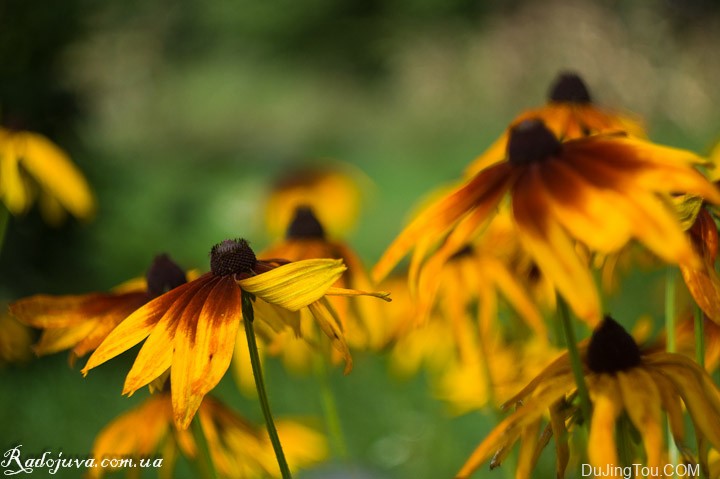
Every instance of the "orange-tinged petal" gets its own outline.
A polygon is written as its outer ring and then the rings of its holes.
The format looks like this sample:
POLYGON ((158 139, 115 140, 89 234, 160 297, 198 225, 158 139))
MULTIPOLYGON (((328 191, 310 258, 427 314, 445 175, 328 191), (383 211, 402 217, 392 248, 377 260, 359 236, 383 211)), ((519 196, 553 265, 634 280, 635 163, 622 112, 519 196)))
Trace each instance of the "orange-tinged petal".
POLYGON ((521 444, 516 470, 515 479, 525 479, 530 477, 535 464, 534 457, 539 438, 540 420, 539 418, 524 428, 521 434, 521 444))
POLYGON ((658 391, 659 391, 663 409, 667 412, 668 420, 671 432, 674 439, 681 449, 686 448, 685 443, 685 425, 682 404, 680 398, 675 392, 675 388, 671 382, 666 378, 653 369, 648 369, 648 373, 657 386, 658 391))
POLYGON ((566 162, 550 158, 539 171, 543 181, 534 184, 542 189, 557 221, 561 224, 575 237, 594 249, 605 253, 615 251, 628 242, 631 236, 631 227, 629 218, 623 211, 613 208, 614 200, 612 192, 594 187, 566 162))
POLYGON ((180 430, 187 429, 205 394, 217 385, 229 367, 242 312, 241 291, 229 275, 221 278, 212 285, 212 289, 202 304, 202 310, 197 311, 199 306, 188 305, 189 313, 184 314, 176 332, 171 379, 173 410, 175 423, 180 430))
POLYGON ((594 387, 590 389, 593 401, 593 409, 588 442, 593 446, 588 448, 588 459, 593 466, 605 468, 609 465, 619 464, 614 433, 616 420, 622 411, 622 399, 615 379, 608 375, 602 374, 597 377, 594 387))
POLYGON ((378 282, 386 276, 392 269, 416 244, 420 238, 427 237, 440 239, 441 235, 472 209, 480 207, 487 201, 495 201, 499 189, 504 192, 514 177, 511 166, 507 163, 499 163, 480 173, 452 193, 431 205, 416 217, 400 234, 388 248, 373 269, 372 274, 373 279, 378 282))
POLYGON ((553 281, 570 306, 580 318, 592 325, 598 324, 600 317, 600 302, 595 284, 587 266, 583 264, 575 251, 574 245, 565 232, 548 214, 548 208, 543 196, 538 191, 540 165, 535 164, 528 167, 525 175, 516 184, 513 193, 513 212, 516 220, 518 235, 522 243, 531 254, 539 268, 553 281))
POLYGON ((21 133, 25 140, 22 163, 32 177, 47 191, 51 194, 70 212, 78 218, 88 218, 94 214, 95 205, 94 198, 87 183, 82 175, 69 158, 62 150, 42 135, 28 132, 21 133))
POLYGON ((463 479, 468 477, 493 455, 493 453, 502 447, 508 437, 519 434, 520 428, 538 419, 550 405, 562 397, 572 386, 574 382, 572 375, 568 374, 544 382, 533 396, 526 401, 512 414, 495 427, 475 450, 456 475, 456 479, 463 479))
POLYGON ((89 321, 84 324, 66 328, 48 329, 43 332, 38 343, 33 346, 35 353, 40 356, 50 354, 71 348, 81 341, 90 334, 93 329, 97 327, 97 322, 93 321, 89 321))
POLYGON ((327 259, 308 259, 283 265, 261 274, 237 281, 242 289, 268 302, 292 311, 297 311, 320 299, 326 292, 340 277, 346 269, 341 260, 327 259))
POLYGON ((616 376, 626 412, 642 437, 647 457, 647 465, 651 467, 660 467, 662 462, 663 440, 663 427, 661 421, 661 400, 658 388, 646 371, 640 368, 634 368, 626 371, 619 371, 616 376))
POLYGON ((91 356, 82 371, 85 376, 91 369, 124 352, 140 342, 148 336, 167 311, 172 310, 174 315, 179 315, 182 310, 185 301, 189 298, 208 281, 212 280, 213 275, 209 273, 194 281, 177 287, 153 300, 134 312, 119 324, 108 336, 91 356))
POLYGON ((564 401, 557 401, 550 409, 550 424, 556 447, 556 464, 557 478, 564 479, 570 456, 568 441, 568 433, 565 422, 565 413, 564 408, 567 407, 564 401))

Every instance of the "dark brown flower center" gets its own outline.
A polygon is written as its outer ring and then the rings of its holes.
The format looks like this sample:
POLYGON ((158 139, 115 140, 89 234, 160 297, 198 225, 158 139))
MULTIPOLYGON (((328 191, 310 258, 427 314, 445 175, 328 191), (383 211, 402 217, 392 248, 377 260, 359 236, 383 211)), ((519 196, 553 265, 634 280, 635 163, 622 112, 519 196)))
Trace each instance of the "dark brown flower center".
POLYGON ((325 235, 324 229, 311 208, 307 206, 299 206, 295 209, 294 216, 286 232, 286 239, 323 239, 325 235))
POLYGON ((561 150, 561 143, 556 137, 545 125, 540 119, 530 119, 522 121, 511 128, 507 146, 507 151, 508 161, 512 164, 517 166, 529 164, 545 160, 553 156, 557 156, 561 150))
POLYGON ((630 369, 637 366, 641 363, 641 354, 638 346, 633 338, 622 326, 609 316, 605 316, 603 322, 596 328, 591 337, 587 352, 587 364, 591 371, 598 373, 613 373, 630 369))
POLYGON ((218 244, 212 247, 210 254, 211 272, 216 275, 223 276, 232 274, 251 273, 257 262, 256 256, 246 240, 241 239, 235 240, 225 240, 218 244))
POLYGON ((170 258, 167 254, 162 254, 155 257, 152 264, 146 273, 147 291, 152 297, 157 297, 187 282, 185 272, 174 262, 170 258))
POLYGON ((566 72, 559 74, 550 88, 548 97, 550 102, 573 103, 591 103, 592 99, 587 87, 583 80, 575 73, 566 72))

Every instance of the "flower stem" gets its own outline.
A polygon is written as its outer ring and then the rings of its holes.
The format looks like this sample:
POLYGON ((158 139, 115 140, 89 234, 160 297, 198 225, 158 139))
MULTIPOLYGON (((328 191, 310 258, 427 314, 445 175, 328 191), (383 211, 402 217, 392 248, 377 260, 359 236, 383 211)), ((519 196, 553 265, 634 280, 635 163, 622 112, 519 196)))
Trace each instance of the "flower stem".
POLYGON ((8 209, 3 205, 5 204, 0 203, 0 252, 2 251, 5 237, 7 230, 10 215, 8 209))
POLYGON ((328 431, 339 457, 343 459, 347 459, 348 455, 347 447, 334 394, 330 384, 328 368, 323 357, 319 355, 315 355, 314 359, 315 371, 320 383, 320 394, 322 407, 328 431))
MULTIPOLYGON (((675 293, 676 273, 673 266, 668 266, 666 270, 665 287, 665 318, 666 350, 669 352, 676 352, 675 314, 675 310, 676 304, 675 299, 675 293)), ((679 459, 679 451, 674 441, 668 441, 668 456, 671 464, 677 464, 679 459)), ((670 423, 668 418, 667 429, 668 427, 668 437, 672 437, 670 423)))
POLYGON ((583 368, 577 345, 574 328, 571 319, 567 304, 559 295, 558 298, 558 312, 562 325, 572 369, 576 384, 584 421, 589 421, 591 417, 591 404, 587 388, 584 377, 583 368))
POLYGON ((705 365, 705 355, 704 332, 704 315, 701 309, 696 304, 695 308, 694 321, 695 345, 696 362, 704 369, 705 365))
POLYGON ((253 299, 252 295, 242 290, 242 311, 249 352, 258 395, 265 420, 267 429, 278 463, 283 479, 290 479, 291 475, 274 422, 270 408, 261 368, 259 355, 254 330, 254 309, 252 303, 253 299))
POLYGON ((218 476, 210 452, 207 440, 203 430, 199 413, 196 414, 191 423, 192 433, 196 444, 198 455, 198 467, 202 478, 211 479, 218 479, 218 476))

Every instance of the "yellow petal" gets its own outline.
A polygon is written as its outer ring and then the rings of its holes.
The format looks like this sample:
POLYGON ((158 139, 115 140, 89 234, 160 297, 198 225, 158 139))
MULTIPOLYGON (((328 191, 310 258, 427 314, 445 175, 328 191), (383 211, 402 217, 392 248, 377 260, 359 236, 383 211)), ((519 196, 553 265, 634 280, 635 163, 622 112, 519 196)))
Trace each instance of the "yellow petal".
POLYGON ((535 464, 534 458, 536 447, 538 443, 538 435, 540 427, 540 419, 537 419, 524 428, 521 434, 521 444, 515 476, 516 479, 526 479, 530 477, 535 464))
POLYGON ((94 213, 95 205, 94 198, 86 181, 83 176, 64 151, 63 151, 44 136, 28 132, 22 132, 25 141, 22 162, 27 171, 41 186, 45 190, 56 198, 70 213, 79 218, 90 218, 94 213))
POLYGON ((661 421, 661 403, 660 394, 656 385, 648 374, 638 367, 625 371, 620 371, 616 375, 625 409, 630 419, 642 437, 647 457, 647 465, 651 467, 660 467, 662 461, 663 439, 663 427, 661 421))
POLYGON ((180 430, 187 429, 204 396, 219 383, 230 365, 241 316, 241 291, 230 278, 222 278, 213 284, 212 289, 202 303, 198 302, 189 304, 178 326, 174 343, 175 349, 173 356, 171 372, 171 381, 174 422, 180 430))
POLYGON ((588 457, 591 464, 596 467, 605 468, 609 465, 615 465, 619 464, 614 433, 616 420, 622 411, 622 399, 614 378, 606 374, 602 374, 597 377, 595 386, 592 390, 593 408, 588 444, 592 446, 588 447, 588 457))
POLYGON ((331 341, 331 344, 343 355, 345 362, 344 374, 348 374, 352 369, 353 364, 351 355, 340 326, 340 322, 332 307, 325 297, 317 302, 311 303, 308 307, 319 326, 331 341))
POLYGON ((340 277, 346 269, 341 260, 323 259, 310 259, 290 263, 283 265, 261 274, 238 281, 238 283, 244 291, 251 293, 268 302, 292 311, 297 311, 320 299, 326 292, 340 277))
POLYGON ((28 209, 32 200, 28 184, 21 174, 19 164, 19 154, 16 144, 16 139, 14 134, 9 134, 0 128, 0 196, 11 214, 17 215, 25 213, 28 209))
POLYGON ((517 224, 518 235, 521 242, 530 253, 541 271, 556 284, 557 288, 577 315, 592 326, 600 321, 600 303, 596 287, 587 265, 584 265, 576 253, 574 245, 562 227, 549 216, 547 205, 542 195, 538 194, 536 186, 539 182, 539 172, 531 166, 525 175, 517 182, 513 191, 513 211, 517 224))
POLYGON ((349 289, 337 287, 331 287, 327 289, 325 294, 328 296, 370 296, 374 297, 379 298, 388 302, 393 301, 390 297, 391 293, 382 291, 378 292, 372 292, 353 289, 349 289))

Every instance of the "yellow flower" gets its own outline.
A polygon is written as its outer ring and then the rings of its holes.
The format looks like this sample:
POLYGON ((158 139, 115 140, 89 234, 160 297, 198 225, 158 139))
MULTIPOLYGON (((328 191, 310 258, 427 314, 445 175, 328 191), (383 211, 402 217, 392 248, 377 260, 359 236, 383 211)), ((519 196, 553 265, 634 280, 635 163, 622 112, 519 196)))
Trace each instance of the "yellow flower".
POLYGON ((17 215, 24 214, 38 197, 42 213, 49 223, 56 224, 64 219, 64 209, 80 219, 88 219, 93 216, 95 209, 95 200, 85 179, 64 151, 42 135, 26 131, 16 131, 0 128, 0 199, 12 214, 17 215))
POLYGON ((15 363, 29 361, 32 357, 32 353, 31 344, 33 340, 32 332, 15 318, 5 311, 0 311, 0 367, 10 363, 15 363))
POLYGON ((576 250, 577 246, 601 253, 615 252, 635 237, 666 262, 697 264, 698 260, 668 200, 670 194, 683 192, 698 195, 714 203, 720 203, 720 192, 692 167, 701 159, 687 151, 656 145, 640 139, 618 135, 595 135, 562 142, 539 120, 524 120, 510 130, 506 160, 488 167, 424 210, 400 233, 375 266, 373 276, 376 281, 384 277, 409 251, 413 251, 409 270, 420 270, 431 261, 442 264, 479 233, 508 195, 517 237, 539 270, 566 300, 578 316, 594 325, 601 317, 598 293, 586 262, 576 250))
POLYGON ((72 349, 71 359, 80 357, 97 348, 100 344, 117 325, 134 311, 154 298, 186 282, 186 274, 167 255, 163 254, 156 257, 147 272, 146 278, 142 280, 133 280, 117 288, 114 292, 56 296, 48 295, 37 295, 15 301, 10 306, 10 312, 23 323, 43 330, 40 340, 34 347, 35 353, 39 355, 51 354, 66 349, 72 349))
POLYGON ((634 136, 645 137, 644 128, 638 120, 626 115, 599 106, 593 102, 592 97, 585 83, 580 76, 572 72, 563 72, 555 79, 548 92, 548 103, 542 107, 528 110, 522 113, 512 121, 509 128, 482 154, 467 167, 465 176, 473 176, 485 168, 503 160, 507 146, 510 129, 523 121, 536 118, 541 119, 556 136, 563 141, 599 133, 616 132, 625 132, 634 136))
MULTIPOLYGON (((661 469, 667 461, 663 434, 665 423, 662 412, 666 412, 672 435, 687 462, 696 463, 687 446, 683 407, 688 411, 698 437, 717 448, 720 444, 720 394, 707 373, 695 363, 683 355, 666 352, 659 347, 640 350, 632 337, 613 319, 607 317, 595 330, 590 340, 580 344, 585 379, 593 405, 592 417, 583 419, 589 421, 588 456, 590 464, 596 468, 619 464, 616 442, 616 425, 620 417, 626 417, 637 431, 642 442, 646 466, 661 469)), ((552 363, 523 389, 506 403, 506 407, 517 405, 516 410, 496 427, 475 450, 456 477, 467 478, 492 456, 491 467, 498 467, 515 442, 521 441, 516 477, 528 477, 550 435, 556 440, 557 477, 563 477, 569 456, 567 436, 582 415, 575 403, 576 388, 568 354, 565 353, 552 363), (539 434, 545 411, 550 412, 550 422, 544 433, 539 434)), ((701 450, 699 459, 707 464, 705 453, 701 450)))
MULTIPOLYGON (((138 460, 163 458, 162 468, 157 469, 160 478, 171 478, 178 451, 191 460, 197 458, 197 448, 194 437, 188 430, 178 430, 173 422, 171 395, 165 391, 151 396, 137 407, 115 419, 100 432, 93 445, 92 454, 98 461, 104 458, 132 458, 138 460)), ((211 459, 220 477, 230 479, 246 479, 277 478, 281 477, 270 441, 263 427, 259 428, 240 417, 217 399, 207 395, 198 411, 200 425, 207 440, 211 459)), ((277 428, 283 444, 287 460, 291 470, 312 466, 326 458, 328 449, 325 438, 315 430, 295 421, 285 419, 277 421, 277 428)), ((98 467, 89 470, 89 477, 96 479, 104 476, 106 468, 98 467)))
POLYGON ((331 287, 346 269, 341 260, 321 259, 282 264, 257 260, 254 253, 245 240, 226 240, 211 249, 211 271, 154 299, 130 315, 113 330, 88 360, 82 374, 122 353, 147 338, 126 378, 123 394, 132 394, 170 369, 174 419, 179 429, 187 429, 205 394, 216 386, 229 367, 242 314, 241 289, 257 298, 255 305, 257 317, 280 329, 285 323, 296 327, 300 309, 308 308, 323 331, 346 360, 346 374, 352 368, 352 360, 336 316, 325 295, 357 295, 372 294, 386 299, 387 294, 362 292, 331 287))
POLYGON ((281 237, 285 232, 293 217, 298 206, 310 206, 332 237, 341 236, 353 227, 359 215, 363 191, 367 191, 369 180, 360 172, 350 165, 339 163, 335 163, 324 167, 312 167, 288 172, 274 184, 268 198, 265 210, 266 226, 272 237, 281 237))

